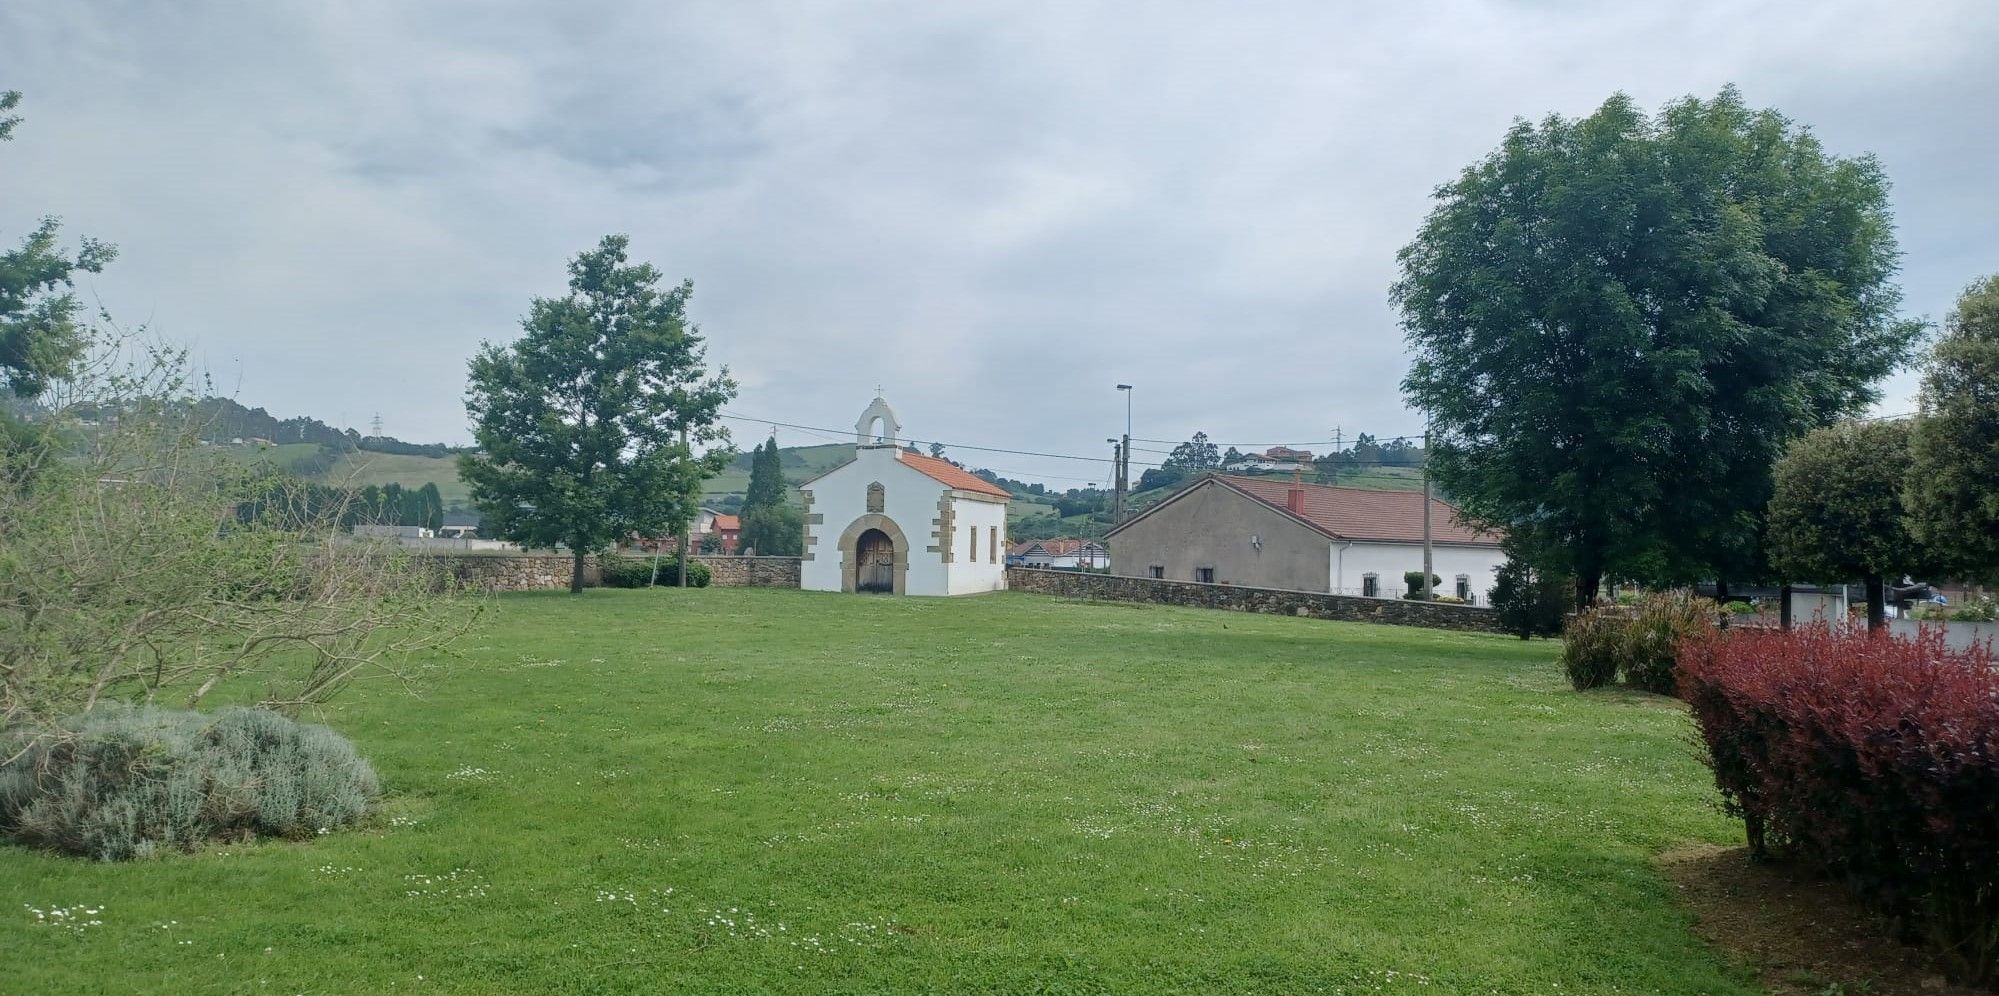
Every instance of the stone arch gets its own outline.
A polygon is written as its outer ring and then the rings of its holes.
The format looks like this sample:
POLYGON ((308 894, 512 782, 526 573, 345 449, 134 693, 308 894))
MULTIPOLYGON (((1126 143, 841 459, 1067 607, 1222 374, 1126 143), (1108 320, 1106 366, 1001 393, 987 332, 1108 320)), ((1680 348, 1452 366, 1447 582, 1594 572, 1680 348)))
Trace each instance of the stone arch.
POLYGON ((906 535, 894 521, 885 515, 871 513, 857 517, 843 532, 837 541, 841 557, 841 591, 854 594, 858 586, 858 543, 861 535, 872 529, 879 530, 888 536, 893 545, 893 594, 906 595, 910 545, 906 535))

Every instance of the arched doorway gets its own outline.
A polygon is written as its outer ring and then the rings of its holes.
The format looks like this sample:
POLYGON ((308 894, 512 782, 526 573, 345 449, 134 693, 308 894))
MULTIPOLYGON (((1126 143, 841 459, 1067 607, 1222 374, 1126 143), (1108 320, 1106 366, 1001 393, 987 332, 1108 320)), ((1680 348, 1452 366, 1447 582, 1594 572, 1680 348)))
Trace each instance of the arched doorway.
POLYGON ((855 590, 859 592, 893 593, 895 587, 895 552, 893 540, 881 529, 869 528, 858 537, 855 549, 855 590))
POLYGON ((904 531, 887 515, 871 513, 857 517, 843 530, 837 543, 841 564, 841 592, 876 590, 906 595, 907 576, 912 546, 904 531), (880 563, 886 558, 886 569, 887 581, 882 580, 883 568, 880 563), (879 587, 863 587, 864 583, 879 587), (864 546, 863 537, 868 537, 864 546))

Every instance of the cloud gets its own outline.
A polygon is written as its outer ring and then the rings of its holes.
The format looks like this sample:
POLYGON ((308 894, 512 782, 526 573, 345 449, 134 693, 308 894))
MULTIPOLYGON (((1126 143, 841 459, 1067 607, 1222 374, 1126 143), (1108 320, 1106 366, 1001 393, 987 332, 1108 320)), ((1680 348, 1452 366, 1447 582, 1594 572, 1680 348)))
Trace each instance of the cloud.
MULTIPOLYGON (((1513 117, 1584 113, 1619 88, 1648 106, 1736 81, 1754 104, 1782 107, 1843 154, 1876 153, 1896 180, 1909 311, 1939 316, 1970 277, 1999 268, 1999 200, 1985 175, 1999 141, 1972 118, 1998 86, 1999 8, 1974 0, 1894 7, 1862 3, 1513 3, 1479 0, 1398 5, 992 4, 397 4, 40 4, 0 10, 0 85, 26 90, 28 122, 5 150, 0 236, 44 212, 122 246, 121 260, 91 288, 120 314, 190 341, 246 403, 360 424, 376 411, 404 438, 463 440, 463 362, 480 341, 511 339, 531 297, 560 291, 565 259, 609 231, 631 232, 637 254, 697 283, 693 312, 745 389, 734 410, 807 425, 846 426, 880 383, 918 438, 1094 455, 1123 424, 1116 382, 1133 383, 1139 436, 1282 443, 1420 428, 1395 389, 1407 362, 1385 288, 1437 185, 1493 146, 1513 117)), ((1105 478, 1105 465, 993 456, 996 469, 1055 478, 1105 478)), ((1914 380, 1892 380, 1884 407, 1906 406, 1914 380)))

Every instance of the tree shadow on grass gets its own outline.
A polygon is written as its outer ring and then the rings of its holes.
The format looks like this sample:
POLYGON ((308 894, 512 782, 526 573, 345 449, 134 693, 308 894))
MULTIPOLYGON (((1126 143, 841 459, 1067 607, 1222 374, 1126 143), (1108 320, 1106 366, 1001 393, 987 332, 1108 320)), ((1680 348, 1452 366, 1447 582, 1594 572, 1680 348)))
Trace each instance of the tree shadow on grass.
POLYGON ((1777 996, 1989 996, 1992 991, 1948 984, 1936 959, 1926 950, 1896 941, 1885 924, 1868 914, 1840 887, 1792 865, 1752 862, 1746 848, 1693 845, 1668 851, 1656 859, 1678 897, 1695 918, 1695 932, 1732 961, 1756 973, 1767 991, 1777 996))

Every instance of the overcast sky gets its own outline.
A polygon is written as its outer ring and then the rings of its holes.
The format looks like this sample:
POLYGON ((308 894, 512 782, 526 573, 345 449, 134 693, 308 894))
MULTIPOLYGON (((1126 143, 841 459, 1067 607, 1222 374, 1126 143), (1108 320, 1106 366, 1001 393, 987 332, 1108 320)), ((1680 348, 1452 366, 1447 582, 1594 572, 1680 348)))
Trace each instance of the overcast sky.
MULTIPOLYGON (((124 320, 186 342, 242 403, 364 428, 378 410, 388 433, 411 440, 465 442, 464 362, 481 340, 511 341, 530 297, 561 292, 566 259, 610 231, 630 233, 635 255, 696 284, 692 313, 743 389, 731 412, 815 426, 849 427, 880 383, 914 438, 1091 455, 1124 426, 1118 382, 1135 384, 1135 435, 1266 444, 1421 431, 1396 387, 1408 361, 1386 289, 1435 187, 1494 146, 1513 117, 1585 113, 1620 88, 1648 107, 1736 82, 1753 105, 1782 108, 1841 154, 1876 153, 1894 179, 1908 313, 1939 318, 1969 279, 1999 269, 1999 4, 1988 0, 1724 2, 1068 3, 639 4, 21 0, 0 5, 0 89, 24 90, 26 121, 0 153, 0 239, 12 244, 40 213, 121 246, 120 260, 86 287, 124 320)), ((1108 465, 960 452, 964 461, 1065 486, 1106 479, 1108 465)), ((1916 380, 1890 381, 1881 411, 1907 411, 1916 380)), ((767 429, 736 423, 737 439, 755 443, 767 429)), ((825 440, 784 430, 786 444, 825 440)))

